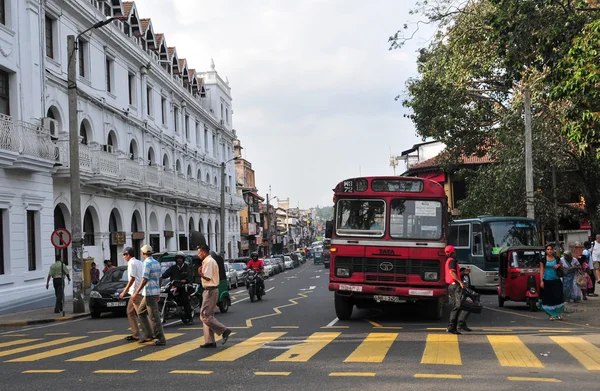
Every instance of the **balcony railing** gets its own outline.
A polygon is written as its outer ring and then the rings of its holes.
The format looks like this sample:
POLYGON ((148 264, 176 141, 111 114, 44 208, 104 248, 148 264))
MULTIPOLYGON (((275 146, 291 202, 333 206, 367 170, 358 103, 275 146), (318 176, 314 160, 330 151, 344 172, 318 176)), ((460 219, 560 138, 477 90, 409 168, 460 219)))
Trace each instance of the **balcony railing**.
POLYGON ((41 127, 21 121, 15 121, 9 116, 0 113, 0 150, 12 152, 21 156, 28 156, 51 161, 57 161, 59 154, 56 145, 52 142, 50 134, 41 127))

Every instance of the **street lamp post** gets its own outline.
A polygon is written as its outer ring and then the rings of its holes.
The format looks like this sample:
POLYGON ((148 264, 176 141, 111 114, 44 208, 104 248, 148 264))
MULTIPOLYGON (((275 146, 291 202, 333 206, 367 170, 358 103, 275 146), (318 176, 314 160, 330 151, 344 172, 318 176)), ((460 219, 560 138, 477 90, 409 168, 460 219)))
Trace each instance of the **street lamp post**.
POLYGON ((75 37, 74 35, 67 36, 68 56, 68 80, 69 120, 69 145, 70 179, 71 217, 72 245, 73 291, 73 313, 81 313, 85 312, 85 306, 83 284, 83 267, 82 262, 83 238, 82 234, 80 170, 79 161, 79 139, 77 105, 76 50, 78 50, 76 43, 80 36, 90 30, 100 28, 112 22, 113 18, 111 18, 98 22, 75 37))
POLYGON ((231 161, 238 160, 240 157, 237 156, 221 163, 221 199, 220 208, 221 206, 220 215, 221 224, 220 227, 220 249, 219 253, 223 259, 225 257, 225 222, 224 224, 225 216, 225 186, 226 174, 225 170, 226 168, 226 164, 231 161))

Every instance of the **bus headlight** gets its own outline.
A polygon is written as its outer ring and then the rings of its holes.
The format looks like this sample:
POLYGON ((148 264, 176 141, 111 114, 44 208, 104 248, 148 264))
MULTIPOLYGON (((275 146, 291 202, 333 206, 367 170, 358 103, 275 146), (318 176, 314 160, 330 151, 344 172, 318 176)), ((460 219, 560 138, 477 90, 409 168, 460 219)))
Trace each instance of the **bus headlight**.
POLYGON ((336 272, 336 276, 339 277, 350 277, 350 270, 346 268, 337 268, 336 272))
POLYGON ((425 281, 437 281, 439 278, 438 272, 424 272, 423 279, 425 281))

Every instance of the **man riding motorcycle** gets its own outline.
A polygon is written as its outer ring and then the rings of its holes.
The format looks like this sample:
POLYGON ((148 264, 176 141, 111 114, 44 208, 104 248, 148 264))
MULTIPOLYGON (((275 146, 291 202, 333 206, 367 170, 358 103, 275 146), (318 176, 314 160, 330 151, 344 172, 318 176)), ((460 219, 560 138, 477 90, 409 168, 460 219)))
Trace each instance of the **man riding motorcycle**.
POLYGON ((247 265, 248 269, 252 269, 258 273, 258 285, 261 290, 263 295, 265 294, 264 275, 264 262, 258 258, 258 253, 254 252, 251 255, 251 259, 247 265))
POLYGON ((179 283, 175 285, 179 290, 179 296, 180 300, 183 305, 186 317, 189 321, 189 324, 193 324, 192 311, 188 293, 184 286, 186 284, 192 282, 191 277, 192 275, 188 266, 185 262, 185 254, 180 251, 176 253, 176 263, 164 272, 161 279, 169 278, 173 281, 179 281, 179 283))

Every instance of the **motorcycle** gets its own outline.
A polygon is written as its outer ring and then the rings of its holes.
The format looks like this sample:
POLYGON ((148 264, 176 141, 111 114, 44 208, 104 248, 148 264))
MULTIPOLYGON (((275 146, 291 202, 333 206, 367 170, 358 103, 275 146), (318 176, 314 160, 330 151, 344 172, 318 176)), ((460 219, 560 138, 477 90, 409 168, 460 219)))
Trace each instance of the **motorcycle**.
POLYGON ((200 313, 200 308, 201 298, 198 292, 200 285, 195 283, 189 284, 183 284, 177 280, 170 281, 161 287, 160 297, 162 302, 161 317, 161 322, 165 323, 166 319, 179 316, 183 323, 187 325, 191 323, 196 313, 200 313), (182 289, 187 289, 191 310, 191 319, 187 319, 185 312, 185 310, 180 298, 182 289))
POLYGON ((253 270, 249 270, 245 272, 246 282, 246 287, 248 291, 251 302, 254 302, 255 297, 259 302, 264 294, 264 287, 260 287, 260 283, 259 279, 258 272, 253 270))

